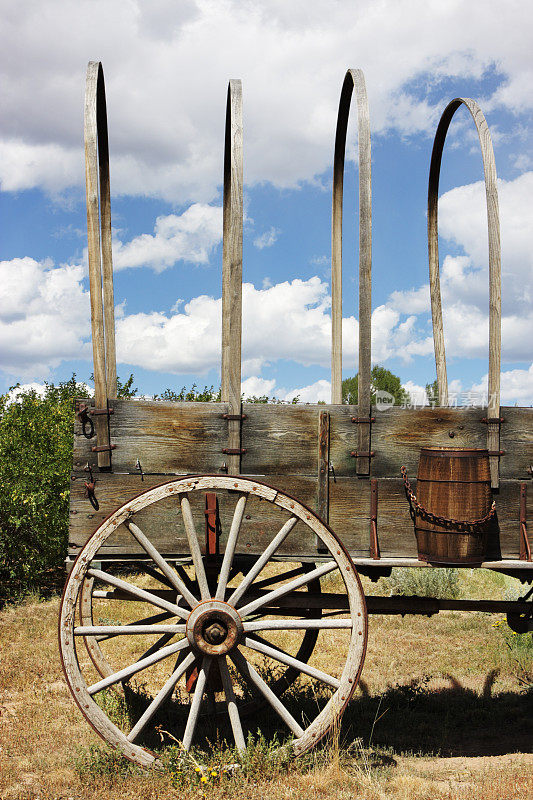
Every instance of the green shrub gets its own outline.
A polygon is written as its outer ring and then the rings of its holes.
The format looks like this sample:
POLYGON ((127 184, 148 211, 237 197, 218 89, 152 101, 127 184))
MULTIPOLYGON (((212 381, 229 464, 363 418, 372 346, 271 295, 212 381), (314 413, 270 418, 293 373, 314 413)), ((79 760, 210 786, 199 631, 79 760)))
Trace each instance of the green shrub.
POLYGON ((415 568, 394 568, 388 581, 392 594, 438 598, 445 598, 454 599, 460 596, 459 571, 454 568, 415 568))
POLYGON ((7 598, 16 599, 35 589, 46 592, 57 588, 63 580, 63 562, 66 554, 68 530, 69 482, 72 452, 74 397, 86 394, 85 384, 78 384, 74 375, 71 379, 58 385, 46 384, 43 397, 33 390, 19 392, 14 399, 9 393, 0 397, 0 601, 7 598))

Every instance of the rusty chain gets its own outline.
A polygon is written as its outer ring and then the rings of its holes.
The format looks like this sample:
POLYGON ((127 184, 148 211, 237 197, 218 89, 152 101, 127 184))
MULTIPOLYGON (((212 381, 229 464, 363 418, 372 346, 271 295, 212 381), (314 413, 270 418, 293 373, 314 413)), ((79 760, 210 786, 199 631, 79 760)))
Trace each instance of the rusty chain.
POLYGON ((433 524, 461 533, 479 533, 484 527, 494 516, 496 512, 496 505, 494 500, 489 511, 484 517, 469 521, 448 518, 433 514, 419 503, 416 496, 412 490, 407 474, 406 468, 402 465, 401 472, 403 477, 405 490, 410 507, 410 513, 414 522, 417 516, 433 524))

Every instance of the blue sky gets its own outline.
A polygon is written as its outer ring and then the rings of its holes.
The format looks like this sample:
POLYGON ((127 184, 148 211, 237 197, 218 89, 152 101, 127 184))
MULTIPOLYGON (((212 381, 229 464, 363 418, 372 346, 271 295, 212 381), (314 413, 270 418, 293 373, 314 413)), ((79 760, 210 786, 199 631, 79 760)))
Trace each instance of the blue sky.
MULTIPOLYGON (((25 384, 68 378, 74 370, 85 381, 91 373, 82 136, 84 79, 87 60, 103 60, 108 100, 119 375, 134 373, 138 389, 147 394, 194 383, 219 386, 221 254, 221 187, 225 96, 228 78, 243 79, 245 173, 243 390, 247 393, 329 400, 331 172, 337 104, 346 68, 361 67, 366 74, 372 133, 373 221, 373 360, 398 374, 414 396, 434 375, 427 281, 426 206, 428 169, 435 126, 447 102, 458 95, 478 99, 492 132, 500 189, 503 289, 502 404, 532 405, 533 163, 531 127, 533 60, 530 48, 533 8, 528 2, 322 2, 243 1, 49 2, 45 7, 33 1, 17 7, 1 1, 0 238, 0 392, 18 381, 25 384)), ((445 151, 440 184, 440 244, 448 375, 453 392, 482 392, 486 382, 488 322, 487 239, 482 164, 473 123, 466 109, 454 116, 445 151)), ((357 370, 357 175, 355 127, 352 123, 345 184, 344 231, 344 375, 357 370)))

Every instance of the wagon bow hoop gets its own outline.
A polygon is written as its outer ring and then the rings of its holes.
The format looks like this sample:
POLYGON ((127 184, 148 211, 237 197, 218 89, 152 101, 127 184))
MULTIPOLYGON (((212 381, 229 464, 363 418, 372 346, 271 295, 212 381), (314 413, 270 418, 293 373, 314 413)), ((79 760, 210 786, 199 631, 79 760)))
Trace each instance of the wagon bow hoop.
MULTIPOLYGON (((431 158, 428 186, 428 248, 430 288, 435 355, 439 400, 441 406, 448 406, 448 393, 440 284, 438 238, 438 196, 440 169, 444 144, 453 115, 461 105, 465 105, 470 112, 477 129, 483 161, 487 212, 489 260, 489 357, 487 418, 495 421, 487 425, 487 445, 489 452, 499 451, 500 385, 501 342, 501 255, 499 209, 496 166, 490 132, 485 118, 477 102, 469 98, 454 98, 444 110, 436 131, 431 158)), ((499 467, 498 456, 490 455, 491 485, 496 489, 499 484, 499 467)))
MULTIPOLYGON (((228 82, 225 127, 223 206, 222 311, 221 394, 222 402, 228 403, 228 447, 233 451, 239 451, 241 447, 241 387, 242 299, 243 229, 243 137, 242 82, 236 78, 228 82)), ((231 453, 228 459, 229 474, 240 474, 240 453, 231 453)))
MULTIPOLYGON (((343 188, 347 129, 352 95, 355 91, 358 118, 359 196, 359 346, 358 417, 370 418, 371 398, 370 387, 371 353, 371 289, 372 233, 371 158, 371 148, 369 110, 365 79, 362 69, 349 69, 346 73, 341 92, 336 129, 333 176, 332 213, 332 364, 331 371, 332 395, 331 404, 342 404, 342 256, 343 188)), ((370 426, 358 425, 358 453, 370 452, 370 426)), ((368 456, 357 457, 357 474, 370 474, 370 460, 368 456)))
MULTIPOLYGON (((117 392, 114 305, 109 160, 107 117, 104 76, 101 62, 90 61, 87 68, 84 119, 85 159, 89 274, 95 393, 95 408, 107 410, 109 398, 116 398, 117 392)), ((111 464, 108 420, 103 416, 96 421, 96 428, 98 447, 109 449, 98 451, 98 467, 109 468, 111 464)))

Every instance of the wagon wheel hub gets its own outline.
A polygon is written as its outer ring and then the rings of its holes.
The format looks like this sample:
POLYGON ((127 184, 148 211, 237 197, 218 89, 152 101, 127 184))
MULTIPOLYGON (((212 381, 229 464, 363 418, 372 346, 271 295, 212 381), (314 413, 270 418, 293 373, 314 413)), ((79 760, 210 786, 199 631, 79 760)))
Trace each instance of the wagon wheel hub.
POLYGON ((243 626, 240 616, 233 607, 221 601, 210 600, 199 604, 191 613, 187 621, 186 633, 191 646, 198 652, 212 656, 223 656, 232 650, 240 640, 243 632, 243 626))

